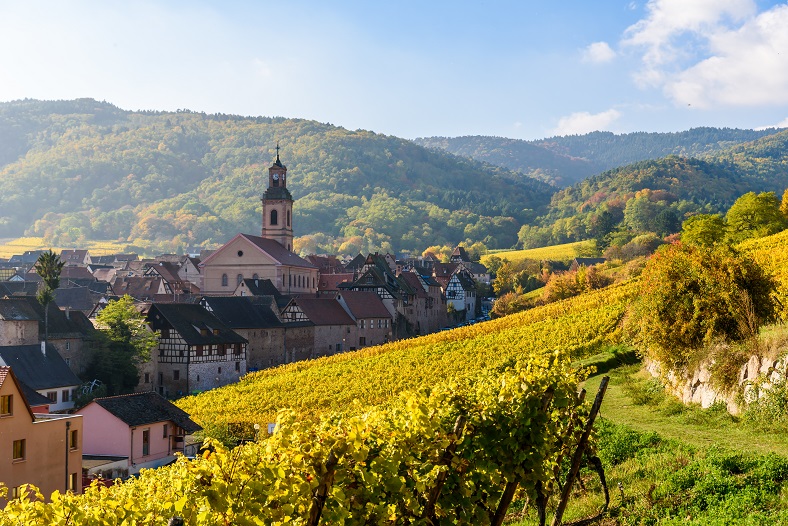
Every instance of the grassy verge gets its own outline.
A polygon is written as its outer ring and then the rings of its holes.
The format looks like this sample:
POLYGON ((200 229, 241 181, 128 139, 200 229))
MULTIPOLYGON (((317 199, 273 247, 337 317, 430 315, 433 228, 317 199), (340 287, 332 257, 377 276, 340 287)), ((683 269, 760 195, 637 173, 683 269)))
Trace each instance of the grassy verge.
MULTIPOLYGON (((778 431, 764 432, 729 414, 721 407, 706 409, 685 406, 664 393, 660 386, 637 364, 632 364, 633 356, 622 349, 613 349, 584 361, 595 366, 601 371, 585 383, 589 399, 595 395, 605 368, 611 379, 597 424, 598 454, 604 464, 611 500, 609 512, 598 524, 607 525, 620 524, 679 525, 788 524, 788 457, 788 433, 778 431)), ((575 487, 564 521, 568 523, 595 515, 604 505, 601 488, 597 475, 585 468, 581 471, 582 483, 575 487)), ((507 523, 524 525, 537 524, 535 510, 520 502, 515 505, 507 523)))

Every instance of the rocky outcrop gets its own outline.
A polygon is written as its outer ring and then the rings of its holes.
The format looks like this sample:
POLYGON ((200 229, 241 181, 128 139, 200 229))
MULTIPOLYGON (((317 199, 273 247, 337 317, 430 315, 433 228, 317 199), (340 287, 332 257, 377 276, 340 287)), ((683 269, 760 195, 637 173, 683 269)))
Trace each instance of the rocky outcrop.
POLYGON ((654 360, 644 359, 645 368, 655 377, 660 378, 665 382, 665 389, 686 404, 699 404, 702 408, 707 408, 716 403, 724 403, 731 414, 738 414, 742 411, 741 403, 751 402, 760 396, 774 384, 784 382, 787 376, 788 364, 788 358, 784 357, 776 359, 770 358, 762 358, 753 354, 746 364, 741 367, 738 377, 738 389, 733 389, 729 392, 723 392, 714 386, 709 371, 710 363, 703 363, 690 375, 679 375, 672 371, 663 372, 661 365, 654 360))

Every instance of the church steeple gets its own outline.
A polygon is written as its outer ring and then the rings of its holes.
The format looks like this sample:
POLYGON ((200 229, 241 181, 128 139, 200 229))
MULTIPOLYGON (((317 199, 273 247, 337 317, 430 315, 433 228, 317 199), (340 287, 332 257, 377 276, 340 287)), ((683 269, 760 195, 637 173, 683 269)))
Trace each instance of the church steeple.
POLYGON ((262 197, 262 237, 275 240, 288 250, 292 250, 293 233, 292 224, 292 209, 293 199, 287 187, 287 167, 281 162, 279 153, 280 147, 277 141, 276 150, 276 159, 269 169, 269 185, 262 197))

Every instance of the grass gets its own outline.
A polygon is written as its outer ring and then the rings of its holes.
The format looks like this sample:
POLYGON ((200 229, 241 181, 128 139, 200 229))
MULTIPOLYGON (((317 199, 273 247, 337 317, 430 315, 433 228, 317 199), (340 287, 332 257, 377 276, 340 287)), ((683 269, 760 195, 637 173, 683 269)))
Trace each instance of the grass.
POLYGON ((513 262, 525 259, 544 260, 569 261, 577 257, 579 252, 586 248, 590 247, 591 241, 583 241, 559 245, 514 251, 491 251, 480 259, 484 265, 487 259, 492 256, 506 259, 513 262))
POLYGON ((51 249, 58 254, 64 249, 87 249, 91 255, 106 255, 126 252, 127 243, 114 241, 102 240, 85 241, 78 246, 58 247, 52 246, 46 243, 42 237, 23 237, 14 239, 0 239, 0 258, 9 258, 14 255, 21 255, 26 251, 51 249))
MULTIPOLYGON (((721 405, 706 409, 695 406, 686 406, 665 393, 659 384, 637 363, 633 353, 622 348, 613 348, 580 363, 595 366, 600 372, 586 381, 587 399, 594 399, 603 374, 610 375, 610 383, 595 427, 598 438, 598 455, 602 459, 611 496, 610 512, 597 524, 703 524, 718 525, 741 524, 788 524, 788 494, 785 490, 788 471, 788 435, 783 428, 768 433, 750 426, 743 420, 729 415, 721 405)), ((570 522, 596 515, 604 503, 598 476, 584 467, 581 473, 583 484, 574 489, 564 520, 570 522)), ((520 502, 514 504, 508 522, 524 526, 537 524, 535 510, 520 502)), ((549 509, 549 519, 555 509, 549 509)))

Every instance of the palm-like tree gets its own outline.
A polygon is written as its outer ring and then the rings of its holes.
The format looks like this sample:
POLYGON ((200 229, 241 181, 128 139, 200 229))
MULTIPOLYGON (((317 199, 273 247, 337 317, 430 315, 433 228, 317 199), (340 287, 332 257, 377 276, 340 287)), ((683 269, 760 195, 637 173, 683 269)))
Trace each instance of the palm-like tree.
POLYGON ((59 256, 50 250, 41 254, 37 260, 35 266, 37 272, 43 281, 43 286, 37 296, 38 300, 44 308, 45 318, 45 346, 48 339, 48 306, 54 299, 54 290, 59 287, 60 279, 60 275, 65 262, 61 261, 59 256))

